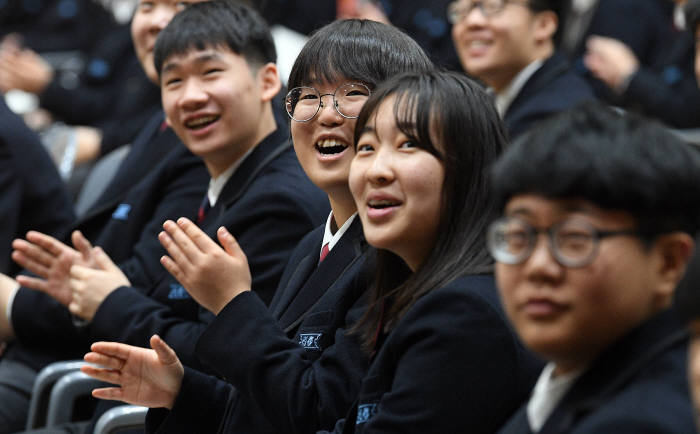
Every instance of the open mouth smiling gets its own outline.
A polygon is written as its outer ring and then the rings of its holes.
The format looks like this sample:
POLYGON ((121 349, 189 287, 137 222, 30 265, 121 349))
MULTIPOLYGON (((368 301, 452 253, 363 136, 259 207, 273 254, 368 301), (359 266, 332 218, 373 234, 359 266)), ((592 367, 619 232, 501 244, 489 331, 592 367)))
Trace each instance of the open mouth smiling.
POLYGON ((342 153, 346 149, 348 148, 348 144, 334 139, 326 139, 324 140, 320 140, 314 145, 318 152, 324 155, 330 155, 342 153))
POLYGON ((216 115, 212 115, 208 116, 204 116, 192 119, 185 122, 185 128, 196 130, 204 128, 209 125, 219 120, 220 116, 216 115))

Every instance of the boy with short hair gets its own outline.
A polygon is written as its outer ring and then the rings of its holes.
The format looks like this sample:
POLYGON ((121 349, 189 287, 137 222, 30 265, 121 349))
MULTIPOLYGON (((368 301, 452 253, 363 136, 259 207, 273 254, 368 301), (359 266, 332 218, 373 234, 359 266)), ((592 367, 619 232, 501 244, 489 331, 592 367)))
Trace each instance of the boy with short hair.
POLYGON ((687 334, 670 308, 674 292, 694 248, 693 236, 700 226, 700 159, 696 151, 658 125, 633 115, 622 116, 596 104, 555 117, 514 145, 496 164, 492 173, 496 193, 504 208, 504 216, 493 223, 489 230, 489 248, 496 260, 496 277, 506 312, 525 345, 548 362, 528 402, 500 432, 504 433, 586 433, 693 432, 694 428, 686 375, 687 334))
POLYGON ((588 84, 571 69, 565 57, 555 50, 554 39, 559 23, 560 0, 455 0, 449 6, 448 15, 452 24, 452 38, 464 70, 473 77, 483 81, 494 94, 497 108, 505 123, 512 138, 526 132, 535 122, 594 98, 588 84))

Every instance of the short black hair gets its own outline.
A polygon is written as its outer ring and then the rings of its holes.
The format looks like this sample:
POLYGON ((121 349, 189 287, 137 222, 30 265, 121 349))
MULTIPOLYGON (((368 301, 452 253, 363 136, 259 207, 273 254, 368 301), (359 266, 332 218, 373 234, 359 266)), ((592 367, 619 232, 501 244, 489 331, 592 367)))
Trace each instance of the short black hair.
POLYGON ((560 20, 563 6, 563 0, 529 0, 528 7, 532 10, 536 12, 551 11, 555 13, 560 20))
POLYGON ((176 15, 158 36, 154 50, 154 63, 159 76, 166 59, 174 55, 181 55, 193 50, 203 50, 209 47, 227 47, 235 53, 241 55, 253 66, 260 66, 270 62, 276 62, 276 53, 269 27, 261 15, 252 8, 239 2, 227 0, 215 0, 192 4, 176 15))
POLYGON ((335 21, 323 27, 313 34, 302 49, 293 66, 288 81, 289 88, 308 85, 318 82, 334 82, 340 79, 358 80, 373 88, 381 82, 394 75, 408 71, 426 71, 432 69, 433 65, 424 51, 413 39, 395 27, 369 20, 350 19, 335 21))
POLYGON ((700 22, 700 0, 688 0, 684 7, 685 18, 686 24, 686 29, 690 31, 694 35, 700 22))
POLYGON ((516 141, 492 168, 492 181, 497 200, 501 207, 514 195, 532 193, 555 199, 570 198, 587 200, 602 208, 629 212, 635 218, 641 237, 651 242, 657 235, 674 231, 683 231, 693 235, 698 231, 700 220, 700 151, 696 147, 683 141, 657 122, 629 113, 620 113, 598 103, 591 103, 563 113, 541 123, 516 141))

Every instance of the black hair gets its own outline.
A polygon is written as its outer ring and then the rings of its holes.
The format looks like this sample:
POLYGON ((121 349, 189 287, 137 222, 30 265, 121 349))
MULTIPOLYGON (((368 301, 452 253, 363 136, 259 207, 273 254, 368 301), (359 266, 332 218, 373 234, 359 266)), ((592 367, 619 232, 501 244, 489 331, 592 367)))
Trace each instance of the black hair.
POLYGON ((680 139, 658 123, 633 114, 622 114, 598 103, 592 103, 563 113, 541 123, 516 141, 494 166, 492 172, 494 191, 501 207, 513 196, 527 193, 538 194, 553 199, 571 198, 587 200, 602 208, 629 212, 635 219, 642 238, 651 242, 657 235, 679 230, 693 235, 698 231, 700 220, 700 157, 698 149, 680 139))
POLYGON ((268 25, 258 12, 248 6, 234 1, 224 0, 215 0, 192 4, 176 15, 158 36, 154 50, 154 63, 159 76, 166 59, 174 55, 181 55, 193 50, 203 50, 209 47, 226 47, 235 53, 243 56, 251 66, 260 66, 270 62, 276 62, 276 51, 268 25))
POLYGON ((700 23, 700 0, 688 0, 684 7, 685 18, 686 24, 686 29, 690 31, 694 36, 696 32, 697 28, 700 23))
POLYGON ((536 12, 550 11, 555 13, 559 19, 561 19, 562 7, 562 0, 529 0, 528 7, 532 10, 536 12))
POLYGON ((394 115, 398 129, 420 147, 435 155, 443 163, 445 176, 442 191, 442 205, 435 243, 420 268, 412 273, 397 255, 380 249, 377 254, 377 264, 370 307, 355 330, 361 332, 365 348, 369 350, 374 344, 375 332, 381 323, 387 333, 419 298, 463 275, 488 273, 492 272, 493 262, 486 249, 485 236, 487 226, 495 216, 497 209, 492 199, 488 179, 488 169, 506 145, 506 132, 491 99, 476 82, 459 73, 434 71, 425 73, 411 73, 397 76, 384 83, 369 98, 358 117, 355 133, 356 146, 364 127, 370 122, 382 102, 395 95, 394 115), (381 314, 385 300, 390 300, 390 307, 381 314))
POLYGON ((362 81, 371 89, 391 76, 408 71, 426 71, 432 69, 433 65, 421 47, 407 35, 395 27, 369 20, 350 19, 336 21, 324 26, 312 35, 299 54, 290 73, 288 84, 290 89, 295 87, 309 85, 315 82, 334 82, 343 78, 362 81))

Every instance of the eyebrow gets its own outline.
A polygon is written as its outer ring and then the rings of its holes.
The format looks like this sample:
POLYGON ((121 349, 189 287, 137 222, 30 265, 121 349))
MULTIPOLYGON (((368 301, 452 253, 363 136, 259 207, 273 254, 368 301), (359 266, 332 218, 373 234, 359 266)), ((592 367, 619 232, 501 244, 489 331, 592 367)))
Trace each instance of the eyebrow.
MULTIPOLYGON (((219 61, 223 59, 218 53, 214 52, 205 52, 196 56, 192 61, 197 64, 202 64, 206 63, 210 61, 219 61)), ((161 74, 162 75, 173 70, 181 67, 181 62, 174 61, 170 61, 165 64, 162 69, 161 74)))

